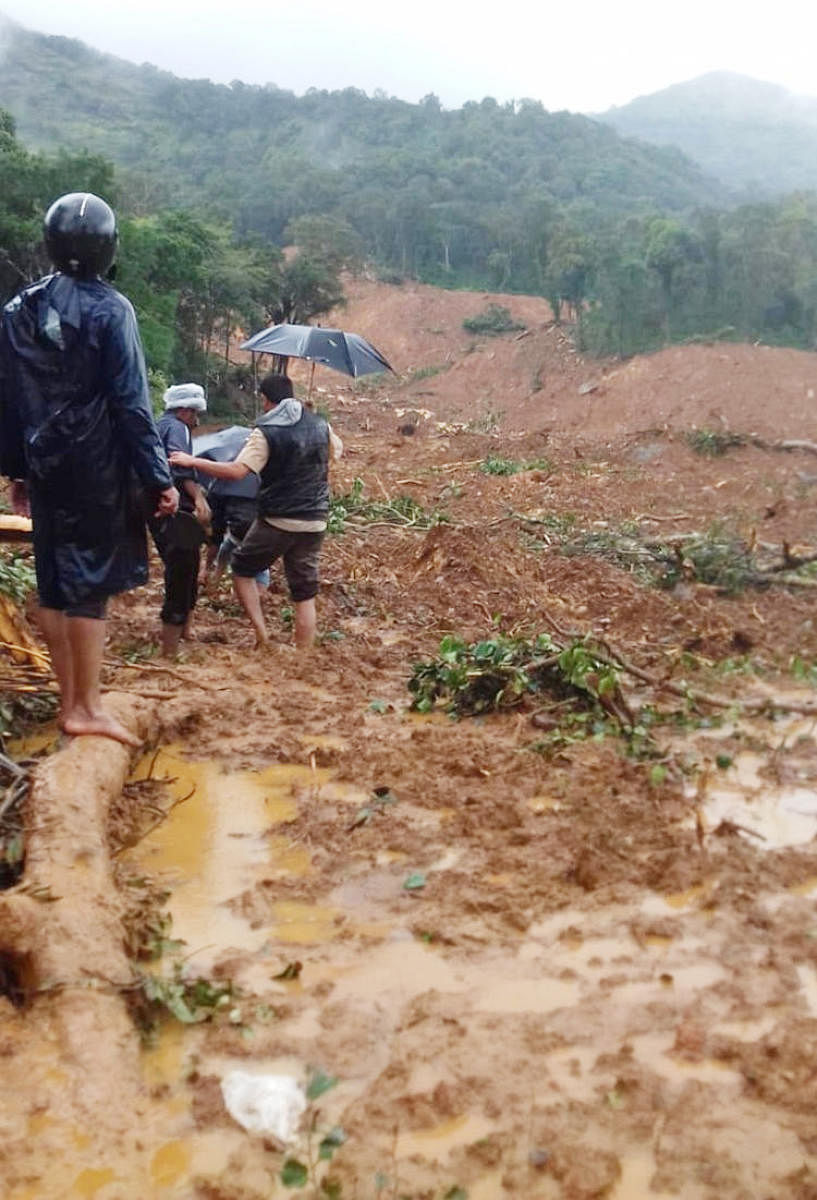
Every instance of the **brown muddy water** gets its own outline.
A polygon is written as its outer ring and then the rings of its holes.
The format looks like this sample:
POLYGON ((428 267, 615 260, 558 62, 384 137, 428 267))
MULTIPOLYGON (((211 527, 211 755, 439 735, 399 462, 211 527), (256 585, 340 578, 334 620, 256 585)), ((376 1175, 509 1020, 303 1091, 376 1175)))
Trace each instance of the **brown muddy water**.
MULTIPOLYGON (((496 1043, 516 1021, 548 1030, 538 1050, 537 1094, 578 1106, 622 1104, 621 1060, 676 1100, 694 1088, 697 1102, 737 1114, 726 1136, 732 1154, 782 1175, 800 1169, 805 1157, 795 1135, 748 1116, 741 1069, 719 1054, 687 1054, 677 1031, 698 1011, 707 1012, 708 1044, 757 1042, 771 1030, 784 1007, 817 1018, 817 969, 800 963, 793 993, 768 1005, 738 1002, 724 957, 731 931, 709 904, 716 880, 682 893, 645 892, 595 909, 564 909, 528 927, 511 945, 448 948, 424 942, 410 927, 382 913, 400 850, 382 849, 366 873, 352 873, 313 903, 284 897, 272 903, 262 918, 236 901, 271 882, 309 881, 315 872, 313 846, 289 832, 299 813, 326 802, 348 806, 351 816, 366 802, 367 792, 335 780, 331 769, 316 766, 315 752, 339 744, 339 739, 310 737, 310 762, 239 771, 185 758, 175 745, 141 761, 133 778, 166 777, 176 805, 168 819, 127 854, 128 866, 167 885, 173 937, 184 940, 183 955, 198 974, 229 973, 240 992, 231 1016, 247 1043, 211 1037, 205 1028, 168 1023, 142 1057, 150 1100, 144 1120, 154 1195, 165 1200, 192 1200, 195 1180, 228 1178, 238 1158, 259 1141, 227 1116, 204 1124, 196 1116, 196 1080, 221 1079, 233 1069, 306 1080, 327 1044, 327 1022, 346 1051, 337 1086, 321 1098, 321 1121, 326 1127, 344 1125, 347 1111, 372 1091, 403 1043, 409 1061, 405 1095, 423 1098, 446 1084, 451 1066, 410 1037, 407 1015, 432 998, 444 1020, 459 1020, 496 1043), (261 1008, 282 1005, 274 1046, 253 1032, 261 1008), (274 978, 296 956, 302 963, 296 980, 274 978), (378 1035, 361 1040, 359 1029, 369 1025, 378 1035)), ((817 794, 808 786, 769 783, 766 754, 747 749, 698 791, 699 816, 710 829, 731 820, 763 849, 803 844, 817 834, 817 794)), ((395 1129, 389 1163, 392 1179, 453 1179, 468 1147, 487 1145, 502 1126, 502 1115, 458 1091, 451 1115, 395 1129)), ((64 1129, 65 1160, 29 1188, 13 1190, 6 1200, 55 1200, 59 1197, 130 1200, 127 1163, 82 1162, 82 1130, 64 1129)), ((620 1172, 603 1193, 613 1200, 699 1200, 712 1192, 690 1180, 674 1180, 670 1190, 654 1187, 658 1125, 646 1143, 614 1145, 620 1172)), ((492 1200, 503 1192, 503 1171, 488 1162, 467 1185, 468 1200, 492 1200)), ((463 869, 462 850, 449 846, 427 865, 429 876, 463 869)), ((806 902, 817 887, 817 878, 770 899, 772 909, 806 902)), ((542 1200, 566 1195, 555 1179, 540 1178, 532 1195, 542 1200)), ((264 1195, 273 1200, 294 1194, 267 1174, 264 1195)), ((533 811, 544 813, 557 802, 545 794, 528 802, 533 811)), ((784 732, 791 739, 811 735, 812 727, 792 722, 784 732)), ((371 1180, 361 1200, 382 1195, 371 1180)), ((507 881, 498 875, 490 882, 501 889, 507 881)), ((302 1142, 289 1150, 304 1157, 302 1142)))
MULTIPOLYGON (((202 970, 208 969, 226 953, 248 953, 235 982, 248 991, 270 988, 268 959, 301 947, 311 951, 298 980, 271 986, 283 996, 297 992, 304 1001, 290 1030, 293 1047, 319 1032, 326 987, 333 1003, 363 1018, 375 1006, 401 1013, 427 992, 461 998, 471 1015, 555 1017, 577 1040, 545 1057, 544 1068, 563 1094, 588 1101, 598 1086, 593 1067, 606 1048, 612 1053, 626 1037, 634 1060, 679 1091, 691 1080, 712 1089, 722 1104, 738 1100, 743 1079, 723 1061, 702 1058, 692 1063, 677 1053, 674 1030, 654 1031, 651 1014, 663 1007, 682 1013, 725 980, 718 939, 701 904, 706 890, 644 897, 639 911, 676 915, 678 927, 671 936, 651 936, 638 943, 626 932, 635 912, 628 906, 607 909, 603 915, 565 911, 530 929, 512 953, 483 953, 463 961, 414 939, 406 929, 377 922, 377 890, 352 880, 336 889, 328 904, 275 903, 270 924, 254 926, 232 912, 229 901, 263 878, 309 875, 310 849, 287 839, 286 830, 298 807, 329 798, 360 806, 366 793, 335 783, 328 769, 283 764, 261 772, 224 772, 217 764, 189 762, 169 747, 154 765, 154 774, 172 776, 175 796, 196 792, 133 853, 134 863, 168 881, 174 932, 202 970), (365 956, 349 952, 348 941, 337 941, 340 913, 365 934, 375 935, 365 956)), ((746 751, 710 785, 702 803, 706 822, 713 826, 727 818, 758 834, 769 847, 804 842, 817 833, 817 794, 805 788, 770 788, 760 777, 764 756, 746 751)), ((244 1134, 233 1130, 202 1136, 189 1129, 161 1150, 156 1165, 166 1194, 184 1196, 187 1179, 202 1170, 218 1171, 244 1134)), ((195 1052, 198 1071, 219 1076, 246 1062, 192 1051, 188 1032, 166 1029, 157 1047, 146 1055, 146 1071, 159 1071, 171 1117, 185 1125, 185 1074, 195 1052)), ((458 1148, 484 1140, 497 1126, 478 1112, 463 1112, 433 1126, 397 1133, 394 1158, 408 1165, 416 1157, 442 1168, 458 1148)), ((327 1121, 341 1123, 348 1102, 365 1092, 389 1063, 386 1047, 356 1064, 324 1103, 327 1121)), ((671 1194, 647 1187, 656 1167, 652 1155, 643 1151, 621 1157, 621 1177, 610 1194, 616 1200, 671 1194)), ((252 1060, 252 1072, 305 1077, 310 1063, 296 1056, 252 1060)), ((769 1028, 769 1020, 722 1021, 720 1033, 746 1040, 757 1039, 769 1028)), ((803 1006, 817 1014, 817 972, 803 965, 799 973, 803 1006)), ((431 1063, 420 1063, 408 1089, 421 1093, 432 1090, 443 1078, 431 1063)), ((477 1200, 496 1195, 497 1174, 490 1171, 469 1186, 468 1195, 477 1200)), ((459 853, 451 848, 430 869, 444 872, 457 864, 459 853)), ((789 737, 808 733, 804 723, 790 723, 789 737)), ((700 1193, 686 1186, 672 1194, 692 1198, 700 1193)))

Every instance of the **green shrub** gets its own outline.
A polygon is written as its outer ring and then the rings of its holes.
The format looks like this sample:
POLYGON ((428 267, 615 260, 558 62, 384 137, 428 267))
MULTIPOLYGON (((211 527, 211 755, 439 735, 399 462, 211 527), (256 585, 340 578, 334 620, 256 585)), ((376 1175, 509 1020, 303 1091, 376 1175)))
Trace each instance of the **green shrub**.
POLYGON ((489 336, 498 336, 508 332, 523 331, 526 327, 523 323, 515 322, 508 308, 495 304, 488 304, 481 314, 463 320, 462 325, 467 332, 489 336))
POLYGON ((499 476, 507 476, 530 470, 551 470, 551 464, 548 459, 520 460, 505 459, 499 456, 489 455, 479 463, 479 470, 484 474, 499 476))
POLYGON ((704 456, 715 457, 725 455, 729 449, 744 445, 746 440, 743 436, 727 431, 715 431, 704 428, 687 432, 685 436, 687 443, 695 452, 704 456))

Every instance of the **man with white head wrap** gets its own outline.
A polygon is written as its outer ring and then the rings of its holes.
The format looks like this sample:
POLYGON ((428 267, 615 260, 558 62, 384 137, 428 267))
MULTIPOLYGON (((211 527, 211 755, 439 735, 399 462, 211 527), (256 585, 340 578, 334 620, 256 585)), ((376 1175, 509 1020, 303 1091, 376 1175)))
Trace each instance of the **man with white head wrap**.
MULTIPOLYGON (((197 601, 200 558, 200 545, 191 546, 188 539, 178 537, 179 522, 190 521, 190 513, 204 526, 210 522, 210 511, 203 491, 196 479, 196 472, 188 468, 173 468, 173 481, 180 495, 179 512, 187 515, 169 521, 152 523, 152 532, 164 564, 164 603, 161 611, 162 631, 161 641, 163 657, 173 658, 177 655, 181 638, 190 635, 193 610, 197 601)), ((203 388, 197 383, 183 383, 169 387, 164 394, 165 413, 158 422, 158 430, 167 456, 176 451, 190 452, 192 448, 192 433, 207 405, 203 388)))

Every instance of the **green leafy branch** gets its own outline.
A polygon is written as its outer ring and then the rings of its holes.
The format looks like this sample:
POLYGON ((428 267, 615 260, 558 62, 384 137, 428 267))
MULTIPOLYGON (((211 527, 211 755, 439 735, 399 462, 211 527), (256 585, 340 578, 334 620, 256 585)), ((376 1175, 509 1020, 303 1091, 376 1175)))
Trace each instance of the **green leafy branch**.
POLYGON ((2 554, 0 558, 0 592, 20 604, 24 602, 28 594, 34 589, 36 581, 33 565, 26 559, 14 554, 10 555, 2 554))
POLYGON ((438 656, 429 662, 415 664, 408 686, 413 695, 412 708, 425 713, 439 706, 452 715, 465 716, 516 707, 528 696, 548 697, 558 701, 566 700, 602 714, 612 712, 624 725, 633 723, 620 690, 618 668, 607 658, 601 658, 586 638, 577 638, 562 646, 549 633, 541 633, 530 639, 498 634, 489 639, 469 644, 451 635, 441 641, 438 656))
MULTIPOLYGON (((168 1014, 181 1023, 187 1025, 200 1023, 210 1020, 218 1013, 226 1010, 235 1000, 234 984, 229 980, 216 983, 200 976, 190 977, 185 974, 185 963, 178 959, 173 966, 172 973, 168 976, 139 973, 136 985, 130 992, 130 1003, 137 1025, 146 1033, 150 1033, 157 1028, 163 1017, 168 1014)), ((234 1008, 230 1014, 231 1021, 238 1011, 234 1008)))
POLYGON ((348 524, 354 526, 382 523, 425 529, 444 522, 448 519, 436 509, 428 513, 412 496, 400 495, 389 499, 379 500, 364 499, 364 481, 356 477, 349 492, 331 499, 327 528, 329 533, 342 534, 348 524))

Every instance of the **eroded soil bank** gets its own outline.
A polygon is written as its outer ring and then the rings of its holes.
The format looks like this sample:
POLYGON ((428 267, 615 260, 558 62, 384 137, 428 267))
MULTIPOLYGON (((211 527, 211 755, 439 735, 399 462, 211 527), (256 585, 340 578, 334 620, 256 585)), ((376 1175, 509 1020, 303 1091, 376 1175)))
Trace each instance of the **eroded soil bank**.
MULTIPOLYGON (((157 584, 116 604, 110 683, 160 697, 161 751, 134 764, 135 777, 166 777, 169 798, 191 796, 116 862, 119 885, 163 884, 185 967, 236 989, 211 1022, 189 1027, 168 1020, 142 1057, 139 1101, 122 1112, 114 1079, 98 1102, 115 1115, 103 1137, 62 1110, 52 1044, 35 1041, 29 1012, 0 999, 0 1046, 4 1067, 2 1168, 8 1200, 96 1199, 259 1200, 288 1195, 549 1200, 670 1198, 685 1200, 804 1199, 817 1195, 814 1062, 817 1049, 816 748, 812 718, 687 705, 661 681, 740 699, 763 696, 810 707, 817 646, 811 582, 721 587, 700 582, 700 568, 681 552, 675 588, 655 586, 649 546, 728 531, 769 564, 814 541, 815 456, 736 444, 720 458, 698 454, 684 435, 696 423, 679 402, 659 428, 610 404, 608 432, 570 435, 481 410, 477 429, 446 408, 443 381, 412 418, 400 387, 367 394, 328 386, 322 395, 349 450, 332 485, 339 495, 363 479, 364 497, 399 511, 358 510, 326 544, 320 646, 305 660, 291 652, 288 603, 279 578, 266 601, 273 646, 257 654, 227 590, 202 603, 194 642, 174 675, 155 670, 157 584), (409 711, 411 664, 432 658, 446 633, 468 641, 559 629, 602 635, 648 678, 622 680, 630 703, 677 714, 654 728, 650 754, 634 754, 614 735, 580 740, 531 696, 510 711, 461 720, 409 711), (244 1132, 226 1112, 218 1081, 232 1069, 335 1080, 311 1105, 312 1135, 284 1151, 270 1139, 244 1132), (305 1191, 280 1182, 287 1157, 308 1168, 305 1191), (485 473, 486 459, 525 465, 513 475, 485 473), (332 1159, 319 1158, 319 1142, 340 1128, 332 1159), (447 521, 426 529, 420 515, 435 512, 447 521), (40 1057, 37 1079, 20 1069, 40 1057)), ((806 396, 812 358, 787 360, 784 392, 806 396)), ((583 365, 570 364, 562 403, 601 406, 596 392, 578 397, 583 365)), ((749 434, 741 416, 760 396, 735 400, 719 427, 749 434)), ((791 417, 788 436, 813 434, 791 417)), ((89 1096, 101 1082, 89 1065, 89 1096)))

